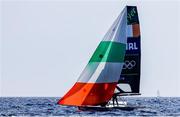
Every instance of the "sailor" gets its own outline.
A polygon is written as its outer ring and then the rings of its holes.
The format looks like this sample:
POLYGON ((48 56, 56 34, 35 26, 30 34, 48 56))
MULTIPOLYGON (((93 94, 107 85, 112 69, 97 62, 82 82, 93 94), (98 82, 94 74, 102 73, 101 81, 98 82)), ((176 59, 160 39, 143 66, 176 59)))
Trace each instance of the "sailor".
POLYGON ((115 101, 117 106, 118 106, 118 99, 117 98, 118 94, 123 93, 125 92, 121 89, 119 88, 121 87, 116 86, 116 89, 120 92, 114 93, 112 99, 113 97, 113 106, 115 105, 115 101))

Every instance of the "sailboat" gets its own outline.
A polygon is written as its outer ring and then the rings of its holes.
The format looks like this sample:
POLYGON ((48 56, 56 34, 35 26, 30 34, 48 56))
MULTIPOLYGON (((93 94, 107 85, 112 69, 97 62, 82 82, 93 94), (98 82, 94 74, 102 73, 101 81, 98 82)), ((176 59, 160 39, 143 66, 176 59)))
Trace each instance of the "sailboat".
POLYGON ((141 58, 140 35, 140 30, 138 14, 137 7, 135 6, 125 6, 125 7, 107 32, 93 54, 85 68, 82 72, 77 81, 74 85, 58 102, 58 104, 62 105, 79 107, 80 110, 93 109, 97 110, 100 109, 111 109, 115 108, 124 109, 132 109, 127 104, 127 103, 122 101, 122 103, 118 102, 117 98, 123 96, 140 95, 139 91, 140 89, 140 62, 141 58))

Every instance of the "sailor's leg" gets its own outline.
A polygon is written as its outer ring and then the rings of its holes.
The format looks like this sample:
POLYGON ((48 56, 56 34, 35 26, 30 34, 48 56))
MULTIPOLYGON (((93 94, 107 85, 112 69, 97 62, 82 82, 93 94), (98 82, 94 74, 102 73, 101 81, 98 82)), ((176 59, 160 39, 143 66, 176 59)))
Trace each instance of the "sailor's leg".
POLYGON ((118 107, 118 101, 116 96, 116 104, 118 107))
POLYGON ((114 103, 115 99, 113 95, 113 97, 113 105, 114 107, 114 103))

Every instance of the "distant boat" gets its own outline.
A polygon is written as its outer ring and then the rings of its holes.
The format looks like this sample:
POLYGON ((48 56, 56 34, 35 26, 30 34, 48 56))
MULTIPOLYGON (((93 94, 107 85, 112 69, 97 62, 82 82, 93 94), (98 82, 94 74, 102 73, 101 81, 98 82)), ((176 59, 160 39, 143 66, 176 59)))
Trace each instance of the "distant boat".
POLYGON ((126 102, 117 100, 117 98, 123 96, 140 95, 139 91, 140 89, 140 62, 141 58, 140 35, 140 29, 137 9, 136 6, 126 6, 114 22, 98 46, 85 68, 82 72, 77 81, 74 85, 57 103, 61 105, 76 106, 80 108, 78 109, 85 110, 92 109, 99 110, 114 109, 114 108, 118 109, 131 110, 135 107, 130 107, 126 102))
POLYGON ((161 91, 157 90, 157 97, 160 97, 160 92, 161 91))

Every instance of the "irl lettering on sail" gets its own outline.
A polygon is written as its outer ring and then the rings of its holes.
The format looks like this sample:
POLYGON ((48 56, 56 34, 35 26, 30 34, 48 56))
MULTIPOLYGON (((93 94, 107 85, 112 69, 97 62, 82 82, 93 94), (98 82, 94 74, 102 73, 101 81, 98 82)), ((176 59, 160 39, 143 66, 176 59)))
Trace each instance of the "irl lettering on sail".
POLYGON ((127 43, 126 48, 126 50, 138 50, 138 48, 136 44, 136 42, 131 42, 133 43, 127 43))

